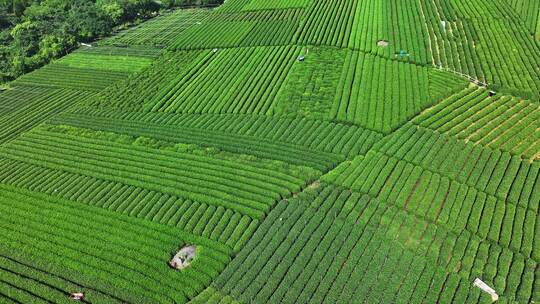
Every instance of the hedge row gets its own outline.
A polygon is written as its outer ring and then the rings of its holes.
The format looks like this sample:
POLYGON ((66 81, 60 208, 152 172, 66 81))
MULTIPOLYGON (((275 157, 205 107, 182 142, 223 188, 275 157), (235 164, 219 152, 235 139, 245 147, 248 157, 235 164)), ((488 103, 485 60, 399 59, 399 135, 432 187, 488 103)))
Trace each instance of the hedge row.
POLYGON ((98 139, 82 138, 78 136, 38 130, 24 136, 2 148, 0 154, 5 157, 38 165, 149 189, 235 210, 255 218, 263 216, 277 199, 293 192, 299 191, 301 186, 312 177, 296 176, 268 169, 256 163, 242 163, 200 155, 160 150, 144 147, 122 144, 98 139))
POLYGON ((243 245, 258 225, 258 221, 234 211, 221 207, 217 207, 142 188, 48 168, 28 164, 23 162, 0 159, 0 179, 1 183, 40 192, 70 200, 106 209, 130 216, 136 217, 179 228, 186 232, 220 242, 236 249, 243 245))
POLYGON ((521 158, 499 150, 482 147, 471 142, 465 142, 412 124, 408 124, 378 144, 374 149, 390 156, 406 161, 455 180, 501 199, 534 211, 538 210, 540 203, 540 177, 539 179, 540 163, 521 160, 521 158))
POLYGON ((405 161, 379 153, 369 152, 366 157, 356 159, 350 164, 342 166, 332 173, 324 177, 323 180, 368 194, 381 200, 395 205, 428 221, 436 223, 458 234, 465 230, 477 236, 482 240, 489 240, 503 247, 538 261, 540 253, 536 248, 540 239, 536 235, 538 227, 538 217, 535 211, 502 200, 442 175, 429 171, 405 161))
POLYGON ((540 151, 540 133, 536 131, 540 126, 540 110, 537 104, 508 96, 497 95, 490 97, 485 89, 475 89, 471 88, 452 96, 426 111, 412 121, 414 124, 431 129, 444 134, 475 143, 494 149, 498 149, 531 161, 536 160, 540 151))
POLYGON ((18 87, 0 94, 0 103, 8 109, 0 115, 0 144, 17 137, 20 133, 28 130, 41 123, 51 117, 69 108, 75 104, 91 97, 94 93, 63 89, 54 89, 35 87, 18 87))
MULTIPOLYGON (((307 150, 317 151, 319 155, 324 155, 324 152, 342 155, 348 158, 360 154, 364 154, 384 135, 358 126, 304 119, 293 119, 254 115, 223 115, 213 114, 203 115, 193 114, 145 113, 126 111, 113 111, 88 108, 78 108, 71 111, 79 120, 92 119, 98 121, 105 118, 120 123, 120 121, 132 121, 142 124, 155 125, 217 133, 249 138, 263 142, 270 142, 287 145, 293 145, 307 150)), ((71 114, 64 114, 56 121, 61 122, 64 117, 72 117, 71 114)))
POLYGON ((473 278, 480 277, 497 290, 503 301, 513 300, 524 301, 535 300, 532 278, 536 267, 536 262, 480 239, 465 231, 457 234, 437 225, 422 220, 402 209, 354 192, 324 185, 315 192, 304 192, 297 198, 280 202, 261 225, 252 238, 215 281, 212 288, 241 302, 264 303, 272 302, 289 303, 363 302, 374 303, 447 303, 454 299, 462 303, 484 302, 489 297, 470 284, 473 278))

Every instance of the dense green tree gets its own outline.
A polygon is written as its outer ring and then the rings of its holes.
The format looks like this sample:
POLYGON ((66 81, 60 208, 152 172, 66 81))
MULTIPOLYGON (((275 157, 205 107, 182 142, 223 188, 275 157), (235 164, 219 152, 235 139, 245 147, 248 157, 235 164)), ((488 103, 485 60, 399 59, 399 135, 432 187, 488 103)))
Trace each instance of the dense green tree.
POLYGON ((112 0, 97 0, 96 4, 107 17, 111 20, 113 24, 117 24, 121 23, 124 17, 124 8, 121 4, 116 1, 112 0))
MULTIPOLYGON (((163 2, 154 0, 0 0, 0 82, 4 82, 45 64, 50 60, 66 54, 80 42, 88 42, 100 37, 109 35, 115 26, 133 22, 154 16, 161 9, 177 5, 192 4, 192 0, 167 0, 163 2)), ((195 0, 204 3, 210 0, 195 0)))
POLYGON ((0 0, 0 83, 15 78, 40 66, 52 59, 64 55, 72 49, 80 42, 88 42, 111 33, 114 27, 152 17, 161 9, 168 8, 175 6, 216 4, 224 0, 165 0, 161 1, 153 0, 0 0))
POLYGON ((5 12, 9 14, 15 15, 19 17, 22 16, 26 8, 34 2, 31 0, 0 0, 0 12, 5 12))
POLYGON ((11 36, 13 39, 13 45, 16 49, 19 55, 31 56, 37 53, 39 49, 40 35, 41 30, 38 23, 30 21, 25 21, 18 24, 11 30, 11 36))
POLYGON ((84 41, 88 41, 93 39, 96 37, 104 36, 109 34, 114 24, 111 18, 105 14, 105 11, 103 10, 94 3, 82 0, 76 0, 68 11, 65 26, 65 31, 74 36, 79 40, 84 41))

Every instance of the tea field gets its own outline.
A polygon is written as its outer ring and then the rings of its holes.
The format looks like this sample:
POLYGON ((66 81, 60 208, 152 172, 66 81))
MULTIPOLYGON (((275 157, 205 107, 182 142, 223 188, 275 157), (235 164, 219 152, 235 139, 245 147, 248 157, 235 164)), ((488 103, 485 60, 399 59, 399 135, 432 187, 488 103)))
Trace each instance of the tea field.
POLYGON ((540 2, 536 0, 272 0, 228 0, 217 8, 188 8, 169 12, 77 50, 11 82, 0 94, 0 303, 456 303, 492 303, 493 297, 474 283, 479 278, 497 294, 499 303, 540 303, 540 2), (182 268, 169 262, 186 248, 194 248, 194 255, 182 258, 182 268))

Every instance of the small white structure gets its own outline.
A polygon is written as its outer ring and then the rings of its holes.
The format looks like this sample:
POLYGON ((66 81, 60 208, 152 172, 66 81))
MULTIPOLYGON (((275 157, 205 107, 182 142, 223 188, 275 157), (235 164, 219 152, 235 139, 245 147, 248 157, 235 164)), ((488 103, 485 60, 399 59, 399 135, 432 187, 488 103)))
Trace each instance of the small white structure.
POLYGON ((92 47, 92 45, 90 44, 85 43, 81 43, 82 46, 87 47, 92 47))
POLYGON ((479 288, 483 291, 491 295, 492 300, 493 302, 497 301, 499 297, 494 289, 489 286, 484 282, 478 278, 477 277, 474 281, 473 285, 479 288))
POLYGON ((78 301, 84 300, 84 296, 85 297, 84 293, 80 292, 74 292, 70 294, 70 299, 78 301))
POLYGON ((169 264, 172 268, 180 270, 185 268, 189 266, 195 257, 196 251, 196 246, 192 245, 187 245, 179 250, 173 257, 169 262, 169 264))
POLYGON ((446 21, 440 21, 443 31, 446 31, 446 23, 447 25, 446 21))
POLYGON ((388 48, 389 42, 386 40, 381 40, 377 41, 377 46, 386 48, 387 46, 388 48))

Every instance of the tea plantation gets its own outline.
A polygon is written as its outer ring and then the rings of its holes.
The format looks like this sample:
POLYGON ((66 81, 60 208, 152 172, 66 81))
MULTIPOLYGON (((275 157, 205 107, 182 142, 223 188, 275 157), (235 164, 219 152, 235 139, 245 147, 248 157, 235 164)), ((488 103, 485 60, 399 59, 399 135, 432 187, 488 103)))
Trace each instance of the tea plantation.
POLYGON ((540 303, 540 0, 228 0, 217 8, 177 9, 79 49, 11 82, 0 94, 0 303, 492 303, 540 303), (186 247, 195 248, 194 256, 184 257, 180 268, 169 261, 186 247))

